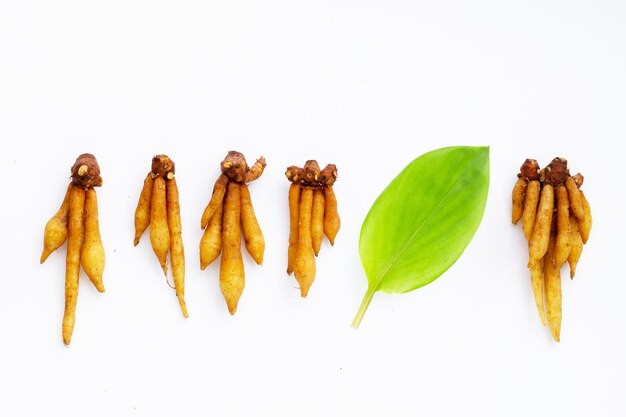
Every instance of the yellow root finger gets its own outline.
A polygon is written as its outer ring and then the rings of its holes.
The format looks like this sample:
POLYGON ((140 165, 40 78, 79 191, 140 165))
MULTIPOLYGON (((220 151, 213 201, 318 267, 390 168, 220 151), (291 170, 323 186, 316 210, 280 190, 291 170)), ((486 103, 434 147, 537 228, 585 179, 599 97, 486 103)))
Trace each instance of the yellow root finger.
POLYGON ((530 242, 534 226, 535 225, 540 192, 540 184, 538 180, 533 180, 528 182, 526 189, 526 195, 524 200, 524 204, 522 218, 522 225, 524 234, 527 240, 530 242))
POLYGON ((166 181, 166 197, 167 221, 170 237, 170 254, 175 290, 184 317, 187 318, 188 314, 186 304, 184 298, 185 272, 185 266, 184 249, 182 239, 182 227, 180 217, 180 213, 179 194, 176 179, 172 177, 166 181))
POLYGON ((75 322, 75 316, 78 292, 80 267, 80 256, 83 239, 84 228, 83 217, 85 202, 85 190, 78 187, 73 187, 70 194, 69 211, 68 234, 68 242, 66 260, 65 291, 65 306, 62 327, 62 334, 64 345, 70 344, 75 322))
POLYGON ((578 222, 575 216, 571 215, 570 218, 571 247, 571 249, 567 260, 569 264, 570 270, 570 278, 574 279, 577 264, 581 256, 583 249, 583 243, 582 238, 579 231, 578 222))
POLYGON ((527 181, 523 178, 518 178, 514 186, 512 193, 512 223, 516 225, 522 216, 524 205, 524 196, 526 191, 527 185, 527 181))
POLYGON ((261 156, 246 173, 245 177, 244 182, 247 183, 254 181, 259 178, 262 174, 266 165, 265 157, 261 156))
POLYGON ((45 227, 44 235, 43 250, 40 259, 40 263, 44 263, 48 256, 62 245, 67 238, 68 232, 69 205, 70 195, 73 185, 71 181, 67 188, 65 196, 61 206, 57 212, 47 223, 45 227))
POLYGON ((309 290, 315 278, 316 270, 315 259, 312 245, 311 230, 311 223, 313 199, 313 189, 309 187, 304 187, 301 193, 299 208, 298 242, 297 247, 295 267, 295 276, 300 286, 301 295, 304 299, 308 294, 309 290))
POLYGON ((222 236, 222 253, 220 269, 220 287, 231 315, 236 313, 239 300, 243 291, 245 284, 245 275, 241 250, 240 221, 241 212, 240 207, 241 196, 240 195, 240 185, 234 182, 229 182, 224 202, 224 206, 222 236))
POLYGON ((103 293, 105 290, 102 279, 103 272, 105 265, 105 253, 99 230, 97 196, 94 188, 88 188, 86 192, 84 212, 84 234, 85 238, 80 257, 80 259, 83 269, 93 284, 99 292, 103 293))
POLYGON ((170 235, 167 220, 166 195, 166 190, 165 179, 160 176, 154 179, 153 190, 151 202, 151 211, 150 238, 153 250, 159 261, 165 275, 167 276, 167 266, 166 264, 167 254, 170 249, 170 235))
POLYGON ((340 228, 341 221, 337 209, 337 201, 332 187, 324 187, 325 208, 324 209, 324 232, 332 246, 334 244, 335 238, 340 228))
POLYGON ((150 224, 151 203, 153 188, 153 182, 154 182, 151 171, 145 178, 144 183, 135 213, 135 231, 134 244, 136 247, 142 235, 150 224))
POLYGON ((288 203, 289 201, 290 226, 287 273, 290 275, 294 272, 298 240, 298 231, 299 207, 301 188, 300 184, 291 184, 289 190, 288 203))
POLYGON ((560 270, 555 261, 556 236, 552 233, 549 243, 549 247, 544 260, 544 270, 545 290, 547 317, 551 333, 555 341, 559 342, 562 317, 562 304, 561 283, 560 270))
POLYGON ((207 227, 200 242, 200 258, 201 270, 204 270, 209 265, 216 260, 222 250, 222 229, 223 207, 223 201, 218 206, 207 227))
POLYGON ((207 226, 210 220, 216 211, 219 205, 223 203, 225 193, 228 182, 228 177, 222 173, 214 185, 212 196, 208 204, 203 213, 201 220, 201 229, 205 229, 207 226))
POLYGON ((528 267, 530 267, 543 258, 548 248, 548 244, 550 239, 550 232, 552 220, 552 216, 554 207, 554 189, 552 185, 545 183, 542 189, 535 223, 530 241, 529 258, 528 267))
POLYGON ((592 216, 590 206, 588 201, 585 196, 584 192, 580 189, 580 193, 584 214, 584 220, 578 220, 580 234, 584 243, 587 243, 592 225, 592 216))
POLYGON ((572 213, 580 220, 583 220, 585 214, 583 209, 582 200, 579 189, 573 177, 570 176, 566 179, 565 184, 569 198, 572 213))
POLYGON ((558 186, 555 191, 556 192, 557 208, 557 232, 555 252, 555 257, 556 267, 559 268, 567 261, 571 248, 571 235, 569 214, 570 212, 569 198, 566 188, 562 186, 558 186))
POLYGON ((537 310, 539 314, 541 321, 544 326, 546 325, 546 316, 544 302, 544 283, 542 266, 542 262, 540 261, 530 267, 531 279, 532 286, 533 290, 533 294, 537 310))
POLYGON ((324 218, 325 200, 323 191, 319 188, 316 188, 313 195, 311 229, 312 244, 315 256, 318 256, 321 246, 324 234, 324 218))
POLYGON ((262 266, 265 246, 265 241, 254 211, 249 190, 247 184, 240 184, 240 195, 241 199, 240 203, 241 209, 241 224, 246 248, 248 252, 258 265, 262 266))

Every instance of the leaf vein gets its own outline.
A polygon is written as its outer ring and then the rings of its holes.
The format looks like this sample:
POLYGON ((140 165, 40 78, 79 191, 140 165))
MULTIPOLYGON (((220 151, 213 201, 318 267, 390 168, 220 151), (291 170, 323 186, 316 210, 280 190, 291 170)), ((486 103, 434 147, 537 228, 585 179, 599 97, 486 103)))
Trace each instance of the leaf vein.
POLYGON ((405 251, 408 246, 415 238, 434 213, 436 212, 438 207, 447 199, 451 192, 465 175, 469 171, 477 164, 480 158, 476 157, 474 161, 470 163, 458 177, 447 191, 445 195, 435 207, 433 207, 428 215, 413 233, 410 238, 406 240, 402 247, 389 262, 388 265, 383 272, 381 276, 376 282, 374 289, 377 292, 381 284, 391 268, 405 251))

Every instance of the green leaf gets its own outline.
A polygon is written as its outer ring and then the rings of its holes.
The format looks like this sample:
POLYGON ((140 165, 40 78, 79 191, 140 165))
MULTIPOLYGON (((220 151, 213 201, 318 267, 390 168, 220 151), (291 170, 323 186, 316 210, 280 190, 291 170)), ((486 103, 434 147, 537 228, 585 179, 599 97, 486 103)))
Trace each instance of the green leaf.
POLYGON ((481 221, 486 203, 489 184, 489 147, 478 147, 459 146, 438 149, 425 154, 412 161, 387 187, 375 201, 362 225, 359 244, 360 257, 368 279, 368 288, 352 325, 357 329, 376 291, 399 293, 408 292, 430 283, 440 276, 459 258, 474 235, 481 221))

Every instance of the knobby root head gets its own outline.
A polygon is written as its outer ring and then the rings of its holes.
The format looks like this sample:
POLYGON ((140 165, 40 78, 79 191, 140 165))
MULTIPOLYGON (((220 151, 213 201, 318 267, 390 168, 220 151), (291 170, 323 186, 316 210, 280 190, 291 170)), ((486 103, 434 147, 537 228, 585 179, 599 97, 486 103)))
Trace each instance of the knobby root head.
POLYGON ((305 164, 303 169, 302 176, 302 181, 309 184, 314 184, 319 183, 320 175, 321 170, 317 161, 313 160, 308 160, 305 164))
POLYGON ((329 164, 321 171, 317 161, 313 160, 307 160, 303 168, 296 166, 289 166, 286 170, 285 175, 289 181, 295 184, 299 184, 305 187, 311 187, 315 188, 324 187, 332 187, 338 177, 338 172, 335 164, 329 164))
POLYGON ((83 188, 100 187, 102 184, 102 179, 100 175, 100 169, 96 159, 93 154, 86 153, 79 156, 71 169, 71 173, 72 183, 79 188, 83 188))
POLYGON ((227 155, 224 159, 221 164, 221 169, 222 173, 228 177, 229 179, 238 183, 242 183, 244 181, 246 174, 248 170, 248 166, 246 161, 244 155, 239 152, 233 151, 229 151, 227 155))
POLYGON ((221 163, 221 172, 231 181, 241 184, 252 182, 260 177, 265 169, 266 163, 265 158, 261 156, 252 167, 249 167, 243 154, 236 151, 229 151, 227 155, 221 163))
POLYGON ((553 159, 549 165, 542 171, 542 175, 543 179, 546 183, 550 184, 555 187, 562 185, 569 176, 569 171, 567 167, 567 159, 558 157, 553 159))
POLYGON ((527 181, 538 180, 539 176, 540 170, 538 162, 534 159, 526 159, 520 168, 520 174, 518 174, 518 177, 523 178, 527 181))
POLYGON ((289 167, 288 167, 285 173, 286 176, 289 181, 295 184, 299 184, 301 182, 303 169, 299 167, 295 166, 291 166, 289 167))
POLYGON ((337 168, 335 164, 328 164, 321 172, 319 181, 322 186, 327 187, 332 187, 334 183, 338 177, 338 173, 337 168))
POLYGON ((583 184, 584 180, 584 176, 580 173, 575 174, 577 175, 572 176, 573 179, 579 189, 580 189, 583 184))
POLYGON ((154 177, 160 176, 168 179, 172 179, 175 173, 175 163, 166 155, 161 154, 153 157, 151 171, 154 177))

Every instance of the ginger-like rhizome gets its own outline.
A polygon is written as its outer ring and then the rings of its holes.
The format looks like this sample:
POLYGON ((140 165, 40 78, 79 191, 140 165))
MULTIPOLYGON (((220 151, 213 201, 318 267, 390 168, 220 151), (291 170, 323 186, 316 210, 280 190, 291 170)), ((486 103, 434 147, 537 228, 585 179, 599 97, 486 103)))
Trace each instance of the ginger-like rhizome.
POLYGON ((102 183, 99 166, 94 156, 86 153, 79 156, 71 169, 71 181, 68 186, 64 200, 58 212, 47 222, 44 233, 44 246, 40 261, 42 263, 67 240, 66 270, 65 281, 65 306, 62 327, 62 338, 65 345, 69 346, 74 329, 78 292, 80 269, 81 265, 90 280, 99 292, 105 292, 102 277, 105 264, 105 255, 99 230, 97 198, 94 187, 100 187, 102 183))
POLYGON ((299 284, 302 298, 306 297, 315 278, 316 272, 315 258, 319 253, 324 234, 333 246, 340 226, 340 220, 337 210, 337 202, 333 187, 338 175, 335 164, 329 164, 321 171, 316 160, 308 160, 303 167, 291 166, 287 168, 285 175, 291 183, 288 196, 290 219, 290 226, 287 274, 294 273, 299 284))
POLYGON ((201 269, 203 270, 221 255, 220 272, 220 287, 231 315, 235 315, 245 284, 245 275, 241 247, 241 234, 243 233, 246 249, 257 264, 261 265, 263 261, 265 241, 254 211, 249 190, 247 184, 256 180, 262 175, 266 165, 265 157, 260 157, 250 168, 243 154, 230 150, 220 165, 221 173, 214 186, 212 196, 202 216, 201 227, 205 232, 200 242, 200 255, 201 269))
POLYGON ((512 193, 512 221, 515 225, 521 218, 524 233, 529 245, 529 266, 535 302, 543 324, 548 323, 554 340, 559 341, 562 317, 560 269, 565 263, 569 263, 570 277, 574 278, 578 262, 588 238, 592 223, 591 213, 588 202, 582 190, 583 177, 580 173, 574 176, 570 175, 566 159, 557 157, 544 169, 540 169, 536 160, 527 159, 522 166, 512 193))
POLYGON ((180 215, 179 193, 175 175, 175 163, 166 154, 153 156, 150 171, 146 176, 135 213, 135 232, 134 245, 136 246, 145 230, 150 226, 150 239, 153 250, 158 259, 167 281, 167 255, 170 254, 170 258, 175 291, 183 316, 187 319, 188 313, 184 297, 185 262, 180 215))

